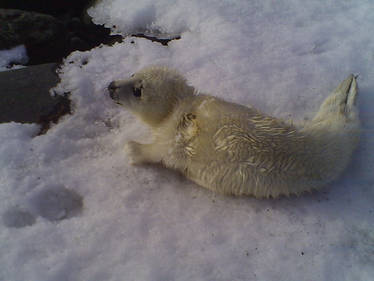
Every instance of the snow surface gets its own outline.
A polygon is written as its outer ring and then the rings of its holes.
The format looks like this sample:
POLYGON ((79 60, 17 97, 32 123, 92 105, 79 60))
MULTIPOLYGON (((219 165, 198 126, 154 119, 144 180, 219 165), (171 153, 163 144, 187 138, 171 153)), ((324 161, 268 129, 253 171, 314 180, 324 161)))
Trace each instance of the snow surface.
POLYGON ((0 71, 6 71, 12 69, 16 69, 23 68, 22 64, 26 64, 28 61, 27 53, 26 49, 24 45, 20 45, 15 47, 8 50, 0 50, 0 71))
POLYGON ((89 11, 96 22, 113 28, 113 32, 127 35, 138 33, 180 35, 182 39, 173 41, 166 46, 140 38, 128 37, 123 43, 99 47, 87 52, 74 52, 66 60, 60 71, 61 82, 55 89, 58 93, 71 92, 75 112, 52 127, 45 135, 37 136, 39 126, 13 123, 0 124, 0 216, 0 280, 161 280, 270 280, 309 281, 374 280, 374 137, 373 91, 374 87, 374 2, 366 0, 317 1, 287 0, 236 1, 208 0, 173 1, 167 0, 104 0, 89 11), (153 64, 165 65, 178 69, 197 90, 243 104, 250 104, 272 115, 299 120, 311 118, 329 92, 350 73, 359 74, 362 140, 346 173, 323 191, 296 197, 265 200, 244 197, 236 198, 217 195, 201 188, 173 172, 157 166, 130 166, 123 150, 124 143, 131 139, 149 142, 148 129, 127 112, 109 99, 106 87, 113 80, 129 76, 143 67, 153 64))

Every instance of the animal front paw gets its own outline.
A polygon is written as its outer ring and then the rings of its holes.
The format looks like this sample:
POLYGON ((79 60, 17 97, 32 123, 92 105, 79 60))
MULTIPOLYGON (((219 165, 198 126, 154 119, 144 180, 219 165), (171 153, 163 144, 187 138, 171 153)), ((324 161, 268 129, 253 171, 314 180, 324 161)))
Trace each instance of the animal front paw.
POLYGON ((143 145, 134 141, 128 141, 125 146, 125 150, 127 154, 129 159, 129 163, 133 165, 141 164, 145 162, 142 151, 142 147, 143 145))

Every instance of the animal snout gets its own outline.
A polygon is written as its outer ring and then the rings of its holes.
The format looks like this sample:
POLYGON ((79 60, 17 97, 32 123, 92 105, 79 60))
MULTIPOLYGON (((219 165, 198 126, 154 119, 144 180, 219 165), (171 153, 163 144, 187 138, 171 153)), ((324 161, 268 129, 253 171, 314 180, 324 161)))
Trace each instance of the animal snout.
POLYGON ((109 84, 108 88, 109 94, 112 99, 118 99, 118 95, 115 92, 115 91, 118 87, 116 86, 115 81, 113 81, 109 84))

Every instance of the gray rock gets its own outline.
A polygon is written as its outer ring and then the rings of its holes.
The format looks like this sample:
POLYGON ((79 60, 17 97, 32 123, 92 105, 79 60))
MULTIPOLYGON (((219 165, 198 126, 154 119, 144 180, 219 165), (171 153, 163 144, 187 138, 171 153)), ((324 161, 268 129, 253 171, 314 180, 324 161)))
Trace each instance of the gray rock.
POLYGON ((66 97, 58 96, 50 96, 49 89, 53 87, 60 81, 56 73, 57 64, 52 63, 35 66, 31 66, 21 69, 0 72, 0 123, 13 121, 23 123, 39 123, 46 127, 50 121, 57 122, 57 119, 64 114, 70 113, 70 102, 66 97), (63 104, 69 108, 60 110, 63 104))

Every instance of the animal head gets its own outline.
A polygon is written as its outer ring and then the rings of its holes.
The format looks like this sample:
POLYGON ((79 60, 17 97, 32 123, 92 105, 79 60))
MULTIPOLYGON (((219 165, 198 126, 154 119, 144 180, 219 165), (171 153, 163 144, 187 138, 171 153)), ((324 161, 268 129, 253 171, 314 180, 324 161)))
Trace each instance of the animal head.
POLYGON ((116 103, 121 105, 128 109, 134 114, 140 118, 146 123, 150 125, 156 125, 163 121, 174 109, 176 104, 183 98, 193 95, 194 91, 193 87, 187 85, 186 80, 176 72, 164 67, 149 67, 134 74, 128 79, 114 81, 109 84, 108 89, 111 97, 116 103))

